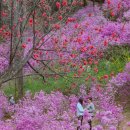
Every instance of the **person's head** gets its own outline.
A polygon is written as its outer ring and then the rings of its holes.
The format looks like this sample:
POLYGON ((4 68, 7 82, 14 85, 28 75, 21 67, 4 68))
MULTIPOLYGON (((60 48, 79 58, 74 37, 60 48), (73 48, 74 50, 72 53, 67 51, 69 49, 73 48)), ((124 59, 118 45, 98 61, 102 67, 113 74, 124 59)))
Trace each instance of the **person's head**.
POLYGON ((79 99, 79 102, 82 106, 83 104, 83 98, 81 96, 79 99))
POLYGON ((14 100, 14 97, 13 96, 10 98, 14 100))
POLYGON ((9 98, 9 100, 14 96, 10 95, 9 98))
POLYGON ((93 102, 92 101, 92 97, 89 97, 88 100, 89 103, 93 102))

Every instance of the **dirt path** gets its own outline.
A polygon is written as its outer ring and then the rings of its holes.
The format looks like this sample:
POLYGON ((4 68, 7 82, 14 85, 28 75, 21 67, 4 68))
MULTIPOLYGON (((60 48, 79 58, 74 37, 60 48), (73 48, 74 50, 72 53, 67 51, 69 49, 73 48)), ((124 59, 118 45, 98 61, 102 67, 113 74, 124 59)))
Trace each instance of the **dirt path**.
POLYGON ((119 130, 130 130, 130 125, 128 128, 127 123, 128 122, 130 122, 130 112, 126 112, 125 114, 124 112, 124 119, 121 123, 120 125, 120 129, 119 130), (124 129, 123 128, 124 126, 124 129))

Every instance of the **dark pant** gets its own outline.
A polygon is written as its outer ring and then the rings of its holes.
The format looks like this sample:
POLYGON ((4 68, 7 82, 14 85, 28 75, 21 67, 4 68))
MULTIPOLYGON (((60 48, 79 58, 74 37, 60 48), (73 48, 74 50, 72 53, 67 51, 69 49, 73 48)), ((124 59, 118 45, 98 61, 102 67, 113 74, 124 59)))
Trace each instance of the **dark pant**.
MULTIPOLYGON (((83 116, 79 116, 78 119, 79 121, 80 119, 81 125, 82 127, 83 120, 83 116)), ((78 125, 77 130, 81 130, 80 125, 79 127, 78 125)))
POLYGON ((92 130, 92 120, 89 120, 88 123, 90 127, 90 130, 92 130))

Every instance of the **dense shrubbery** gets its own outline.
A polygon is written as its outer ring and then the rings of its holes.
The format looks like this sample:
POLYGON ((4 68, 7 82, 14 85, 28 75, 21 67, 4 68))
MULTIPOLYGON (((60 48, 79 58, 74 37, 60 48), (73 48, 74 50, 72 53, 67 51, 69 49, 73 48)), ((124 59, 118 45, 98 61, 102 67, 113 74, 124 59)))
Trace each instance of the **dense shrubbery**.
MULTIPOLYGON (((41 130, 45 129, 50 130, 72 130, 76 129, 77 124, 78 124, 76 116, 76 104, 78 100, 78 97, 74 95, 69 96, 64 96, 62 93, 58 92, 53 93, 49 94, 45 94, 45 93, 41 91, 41 92, 35 94, 33 98, 31 98, 28 94, 23 100, 19 101, 19 103, 14 106, 9 106, 7 100, 0 101, 5 104, 7 104, 2 106, 1 110, 3 110, 6 112, 11 113, 11 118, 7 120, 6 118, 6 122, 1 122, 0 128, 6 130, 6 129, 11 130, 41 130), (6 105, 6 108, 2 107, 6 105), (12 113, 13 111, 16 113, 12 113)), ((102 92, 97 91, 95 87, 93 85, 93 89, 91 94, 93 94, 95 100, 97 97, 99 100, 95 102, 97 111, 97 113, 95 117, 98 121, 99 126, 98 124, 95 128, 100 126, 104 128, 111 127, 117 127, 118 123, 122 118, 121 112, 122 112, 120 107, 118 107, 115 105, 111 96, 107 91, 102 89, 102 92), (112 122, 110 121, 113 120, 112 122)), ((90 117, 87 111, 86 111, 84 119, 84 123, 83 127, 87 129, 89 128, 89 124, 88 126, 87 121, 90 117)), ((7 99, 3 96, 1 96, 1 99, 7 99)))
POLYGON ((123 72, 119 73, 117 76, 112 78, 110 82, 113 86, 114 87, 114 91, 116 91, 116 97, 118 100, 119 101, 122 103, 123 107, 129 107, 130 97, 130 86, 129 88, 130 84, 130 62, 128 63, 127 64, 123 72))

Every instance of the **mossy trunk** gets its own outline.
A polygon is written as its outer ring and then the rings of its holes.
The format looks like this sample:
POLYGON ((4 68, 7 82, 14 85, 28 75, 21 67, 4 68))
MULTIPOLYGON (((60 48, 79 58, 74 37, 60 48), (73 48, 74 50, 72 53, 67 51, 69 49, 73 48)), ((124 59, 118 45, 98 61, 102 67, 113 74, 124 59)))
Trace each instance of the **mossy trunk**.
POLYGON ((83 0, 83 5, 86 6, 87 4, 87 0, 83 0))
POLYGON ((24 84, 23 79, 23 72, 24 71, 20 70, 17 75, 17 77, 20 77, 15 80, 16 85, 16 89, 17 93, 16 94, 16 98, 20 99, 21 98, 23 97, 23 82, 24 84))
POLYGON ((0 0, 0 28, 2 25, 2 0, 0 0))

